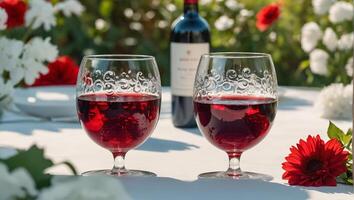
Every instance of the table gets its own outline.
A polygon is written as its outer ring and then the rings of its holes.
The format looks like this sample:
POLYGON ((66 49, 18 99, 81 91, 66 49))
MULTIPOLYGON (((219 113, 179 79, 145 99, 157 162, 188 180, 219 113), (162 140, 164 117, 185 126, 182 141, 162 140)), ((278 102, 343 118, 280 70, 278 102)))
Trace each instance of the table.
MULTIPOLYGON (((244 153, 241 163, 242 169, 271 175, 275 178, 271 182, 253 181, 201 180, 196 179, 199 173, 226 169, 228 164, 227 157, 225 153, 215 148, 204 139, 198 129, 178 129, 173 127, 170 117, 170 97, 169 88, 164 88, 161 118, 151 138, 139 148, 128 153, 126 163, 127 168, 148 170, 156 173, 159 177, 149 178, 126 178, 120 179, 130 195, 135 199, 273 199, 290 199, 347 200, 354 199, 353 187, 342 185, 335 187, 306 188, 289 186, 281 178, 282 173, 281 164, 288 153, 290 146, 296 144, 300 138, 305 138, 310 134, 319 134, 325 139, 328 120, 319 117, 319 111, 313 105, 319 92, 319 89, 309 88, 284 87, 285 94, 280 100, 278 111, 274 124, 269 134, 260 144, 244 153)), ((80 172, 96 169, 110 168, 113 162, 111 155, 88 138, 78 123, 42 122, 36 122, 30 120, 20 123, 0 123, 0 146, 10 146, 20 148, 27 148, 34 143, 45 148, 47 156, 58 162, 65 160, 72 162, 80 172)), ((69 174, 68 170, 62 166, 50 170, 51 174, 69 174)), ((339 127, 346 129, 353 124, 349 121, 335 121, 339 127)), ((5 113, 3 120, 22 118, 10 113, 5 113)))

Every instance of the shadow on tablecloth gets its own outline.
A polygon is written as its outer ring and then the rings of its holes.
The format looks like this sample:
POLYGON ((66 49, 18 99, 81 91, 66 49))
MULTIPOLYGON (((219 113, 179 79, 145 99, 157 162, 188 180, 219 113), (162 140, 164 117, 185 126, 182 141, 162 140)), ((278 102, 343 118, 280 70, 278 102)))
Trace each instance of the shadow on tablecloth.
POLYGON ((278 108, 280 110, 295 110, 300 108, 298 107, 309 106, 313 106, 313 102, 309 101, 308 100, 296 97, 281 97, 279 101, 278 108))
POLYGON ((300 187, 293 187, 277 183, 253 180, 241 180, 236 181, 230 180, 203 179, 191 182, 182 181, 170 178, 163 178, 159 177, 149 178, 134 178, 124 177, 121 182, 133 199, 156 200, 162 199, 175 200, 195 200, 199 199, 208 200, 226 200, 230 199, 234 200, 238 199, 255 200, 265 199, 266 200, 294 200, 292 199, 301 200, 309 199, 308 193, 300 187))
POLYGON ((4 131, 15 132, 21 134, 30 136, 31 135, 32 135, 35 130, 43 130, 54 133, 59 133, 64 129, 81 129, 81 127, 79 123, 67 123, 53 122, 27 121, 29 122, 13 123, 0 123, 0 131, 4 131))
POLYGON ((306 189, 316 191, 324 193, 333 194, 349 194, 354 195, 353 186, 345 185, 338 184, 337 187, 309 187, 306 189))
POLYGON ((198 146, 191 144, 186 143, 184 142, 174 141, 170 140, 153 138, 149 138, 144 144, 137 149, 138 150, 146 151, 161 152, 178 151, 189 150, 195 148, 199 148, 198 146))

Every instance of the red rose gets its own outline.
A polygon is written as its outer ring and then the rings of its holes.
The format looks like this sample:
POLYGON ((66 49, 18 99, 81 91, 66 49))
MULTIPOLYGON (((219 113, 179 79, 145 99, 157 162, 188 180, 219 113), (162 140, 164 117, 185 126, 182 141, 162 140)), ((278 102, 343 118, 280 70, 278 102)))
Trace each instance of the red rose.
POLYGON ((265 7, 264 7, 257 13, 256 17, 257 19, 256 26, 260 31, 264 31, 270 26, 279 18, 280 14, 280 5, 276 3, 273 3, 269 5, 265 7))
POLYGON ((53 62, 48 65, 49 72, 45 75, 41 75, 35 82, 32 86, 40 86, 61 85, 75 85, 77 80, 77 77, 79 69, 78 65, 69 57, 67 56, 63 56, 59 57, 53 62))
POLYGON ((291 153, 286 157, 286 161, 282 164, 285 171, 283 175, 283 179, 288 180, 289 185, 314 186, 336 186, 336 177, 347 171, 346 164, 349 153, 343 149, 342 145, 335 139, 332 139, 326 143, 318 135, 315 137, 309 135, 306 141, 300 140, 296 147, 292 146, 290 149, 291 153))
POLYGON ((6 12, 8 16, 8 19, 6 23, 8 28, 11 28, 24 25, 25 19, 25 13, 27 9, 27 5, 24 1, 20 0, 2 0, 4 1, 0 1, 0 7, 3 8, 6 12))

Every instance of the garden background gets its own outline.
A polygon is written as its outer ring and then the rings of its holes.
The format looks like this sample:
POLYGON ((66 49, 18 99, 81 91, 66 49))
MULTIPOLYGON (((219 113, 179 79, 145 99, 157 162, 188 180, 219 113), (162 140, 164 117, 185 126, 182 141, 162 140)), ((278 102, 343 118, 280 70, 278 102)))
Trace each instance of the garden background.
MULTIPOLYGON (((256 14, 263 7, 275 2, 274 0, 259 0, 255 1, 243 0, 237 0, 238 5, 227 5, 224 0, 200 0, 199 10, 201 15, 206 18, 210 25, 212 34, 212 51, 241 51, 264 52, 271 54, 274 60, 280 85, 315 86, 323 86, 333 82, 349 83, 352 79, 346 74, 344 66, 352 53, 352 49, 341 52, 328 52, 330 57, 342 57, 329 67, 329 73, 324 76, 313 74, 309 67, 309 55, 301 47, 301 30, 304 24, 310 21, 314 21, 323 27, 331 27, 336 30, 348 32, 353 32, 353 21, 347 21, 343 23, 331 24, 327 15, 315 15, 311 0, 289 0, 277 1, 281 6, 281 13, 279 19, 267 30, 261 31, 256 28, 256 14), (220 21, 220 16, 229 17, 220 21)), ((70 55, 79 63, 83 55, 89 54, 125 53, 130 54, 148 54, 156 57, 161 74, 163 85, 169 85, 170 76, 169 63, 169 37, 171 24, 183 11, 183 0, 177 0, 80 0, 86 9, 80 17, 72 17, 68 19, 60 19, 56 22, 59 24, 48 33, 40 30, 37 34, 48 35, 52 37, 53 43, 57 44, 61 55, 70 55)), ((51 0, 55 2, 59 0, 51 0)))

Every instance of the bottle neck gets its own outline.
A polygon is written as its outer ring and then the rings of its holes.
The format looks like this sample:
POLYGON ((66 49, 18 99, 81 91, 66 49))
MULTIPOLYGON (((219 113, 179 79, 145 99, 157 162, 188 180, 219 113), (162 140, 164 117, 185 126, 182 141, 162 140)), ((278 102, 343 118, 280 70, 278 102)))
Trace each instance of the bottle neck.
POLYGON ((191 13, 198 13, 198 0, 184 0, 184 14, 191 13))

